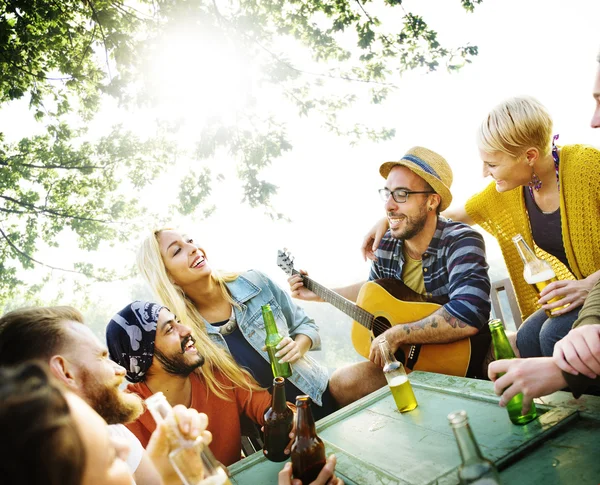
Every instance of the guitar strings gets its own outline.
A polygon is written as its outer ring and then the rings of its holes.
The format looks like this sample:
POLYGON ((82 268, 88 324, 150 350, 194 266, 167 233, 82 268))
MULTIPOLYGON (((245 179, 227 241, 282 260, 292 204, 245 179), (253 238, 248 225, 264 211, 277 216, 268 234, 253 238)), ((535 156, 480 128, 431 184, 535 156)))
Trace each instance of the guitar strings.
MULTIPOLYGON (((374 332, 381 334, 391 327, 391 323, 379 322, 376 317, 369 312, 354 303, 353 302, 353 307, 350 311, 361 316, 364 321, 366 316, 366 327, 374 332)), ((320 290, 321 293, 326 293, 331 294, 336 299, 340 299, 343 305, 347 303, 344 298, 313 280, 305 275, 301 275, 308 289, 312 291, 316 289, 320 290), (314 286, 316 288, 310 288, 310 286, 314 286)), ((291 267, 291 274, 300 274, 295 268, 294 270, 290 260, 286 260, 286 266, 291 267)), ((286 273, 288 273, 281 263, 280 266, 286 273)), ((360 324, 361 318, 355 318, 360 324)))

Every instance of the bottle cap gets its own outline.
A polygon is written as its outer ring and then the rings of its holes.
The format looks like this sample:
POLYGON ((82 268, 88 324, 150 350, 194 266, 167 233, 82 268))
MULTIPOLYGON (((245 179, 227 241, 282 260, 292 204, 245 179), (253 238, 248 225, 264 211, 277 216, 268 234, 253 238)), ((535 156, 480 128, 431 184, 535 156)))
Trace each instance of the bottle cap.
POLYGON ((466 411, 464 410, 454 412, 450 413, 447 417, 449 421, 451 426, 459 426, 464 424, 468 421, 468 417, 466 411))

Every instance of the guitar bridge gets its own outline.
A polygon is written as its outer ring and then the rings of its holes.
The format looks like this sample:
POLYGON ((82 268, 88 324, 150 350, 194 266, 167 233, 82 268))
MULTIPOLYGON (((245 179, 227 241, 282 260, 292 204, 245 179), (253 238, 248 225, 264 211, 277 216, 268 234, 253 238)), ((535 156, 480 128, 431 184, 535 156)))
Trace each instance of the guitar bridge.
POLYGON ((412 370, 416 364, 416 363, 418 359, 421 347, 421 345, 411 345, 408 353, 408 357, 406 363, 406 367, 407 367, 412 370))

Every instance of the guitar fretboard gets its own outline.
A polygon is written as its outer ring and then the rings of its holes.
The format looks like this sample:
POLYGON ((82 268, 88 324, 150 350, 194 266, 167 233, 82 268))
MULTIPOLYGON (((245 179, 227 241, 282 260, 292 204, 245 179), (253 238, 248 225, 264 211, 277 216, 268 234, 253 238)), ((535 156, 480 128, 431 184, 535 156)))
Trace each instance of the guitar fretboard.
POLYGON ((305 287, 352 318, 363 326, 372 331, 375 318, 372 314, 361 308, 354 303, 335 292, 325 287, 294 269, 292 270, 293 274, 302 276, 303 282, 305 287))

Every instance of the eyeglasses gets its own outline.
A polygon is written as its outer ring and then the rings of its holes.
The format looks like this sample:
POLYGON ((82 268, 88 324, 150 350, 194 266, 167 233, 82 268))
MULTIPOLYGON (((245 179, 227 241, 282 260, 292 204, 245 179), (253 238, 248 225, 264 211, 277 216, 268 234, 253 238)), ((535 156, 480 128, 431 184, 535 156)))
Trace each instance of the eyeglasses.
POLYGON ((403 203, 407 201, 409 194, 432 194, 436 192, 432 191, 413 191, 402 189, 396 189, 392 191, 385 188, 379 190, 380 198, 386 203, 391 195, 393 199, 396 203, 403 203))

